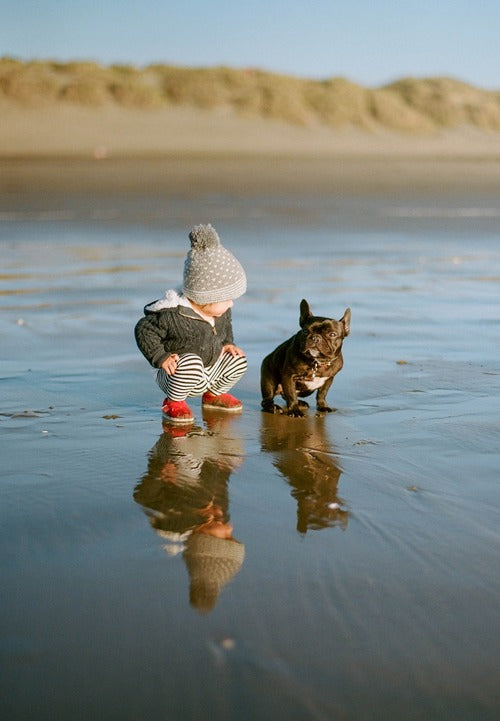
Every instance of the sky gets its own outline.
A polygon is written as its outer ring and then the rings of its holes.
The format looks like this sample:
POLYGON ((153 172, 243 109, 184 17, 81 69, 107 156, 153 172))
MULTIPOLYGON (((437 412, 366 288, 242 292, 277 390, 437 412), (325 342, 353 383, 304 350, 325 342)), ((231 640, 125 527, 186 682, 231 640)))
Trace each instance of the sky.
POLYGON ((132 0, 0 0, 0 55, 26 60, 92 60, 106 65, 118 63, 143 67, 153 63, 200 67, 223 65, 238 68, 253 68, 315 79, 341 76, 367 87, 378 87, 399 78, 449 76, 484 88, 500 90, 500 0, 320 0, 132 0))

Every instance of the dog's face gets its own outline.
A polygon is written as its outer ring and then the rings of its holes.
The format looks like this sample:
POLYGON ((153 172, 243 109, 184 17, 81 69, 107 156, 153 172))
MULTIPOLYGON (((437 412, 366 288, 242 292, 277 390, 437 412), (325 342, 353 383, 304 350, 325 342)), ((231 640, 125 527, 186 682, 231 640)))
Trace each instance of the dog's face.
POLYGON ((349 334, 351 313, 349 307, 346 310, 343 317, 339 320, 315 316, 311 312, 308 304, 306 300, 302 300, 300 306, 301 346, 302 352, 314 359, 335 357, 340 350, 342 346, 343 339, 349 334))

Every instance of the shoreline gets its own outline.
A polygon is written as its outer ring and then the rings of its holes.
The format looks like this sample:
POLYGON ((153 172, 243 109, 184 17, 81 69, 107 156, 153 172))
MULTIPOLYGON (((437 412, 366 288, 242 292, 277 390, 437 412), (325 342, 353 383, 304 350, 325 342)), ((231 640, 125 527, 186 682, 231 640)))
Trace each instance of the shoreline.
POLYGON ((42 157, 0 158, 0 207, 8 207, 11 202, 19 202, 26 193, 43 192, 81 193, 136 192, 155 194, 162 193, 186 196, 219 193, 242 194, 305 194, 340 193, 354 196, 360 193, 392 193, 396 195, 412 190, 427 194, 459 191, 465 194, 481 191, 496 197, 500 181, 500 160, 471 158, 399 157, 363 157, 341 156, 334 158, 224 154, 179 154, 156 157, 112 157, 99 160, 90 158, 42 157))

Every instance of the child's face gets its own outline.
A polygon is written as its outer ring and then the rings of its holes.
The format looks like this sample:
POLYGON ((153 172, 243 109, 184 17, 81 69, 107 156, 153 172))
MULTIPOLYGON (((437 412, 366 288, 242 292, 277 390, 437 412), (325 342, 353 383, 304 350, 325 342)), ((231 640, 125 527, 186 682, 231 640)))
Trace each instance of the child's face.
POLYGON ((206 304, 200 307, 205 315, 214 318, 222 316, 227 310, 233 307, 233 300, 228 300, 215 303, 206 304))

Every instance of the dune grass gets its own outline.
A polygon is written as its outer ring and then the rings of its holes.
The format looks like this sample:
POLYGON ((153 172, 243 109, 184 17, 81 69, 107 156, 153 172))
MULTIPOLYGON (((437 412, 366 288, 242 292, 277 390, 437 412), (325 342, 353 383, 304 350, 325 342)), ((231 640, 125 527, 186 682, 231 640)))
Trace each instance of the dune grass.
POLYGON ((251 69, 235 69, 226 67, 190 68, 165 65, 152 65, 141 69, 127 65, 102 66, 91 62, 22 61, 10 58, 0 58, 0 96, 27 107, 37 107, 54 103, 69 103, 93 107, 115 104, 129 108, 151 110, 170 105, 184 105, 205 109, 230 108, 239 114, 274 119, 305 126, 324 125, 335 128, 350 126, 368 130, 378 127, 412 133, 427 133, 442 127, 450 128, 469 125, 485 130, 500 131, 500 93, 483 90, 451 78, 405 78, 380 88, 365 88, 341 77, 315 81, 251 69))

